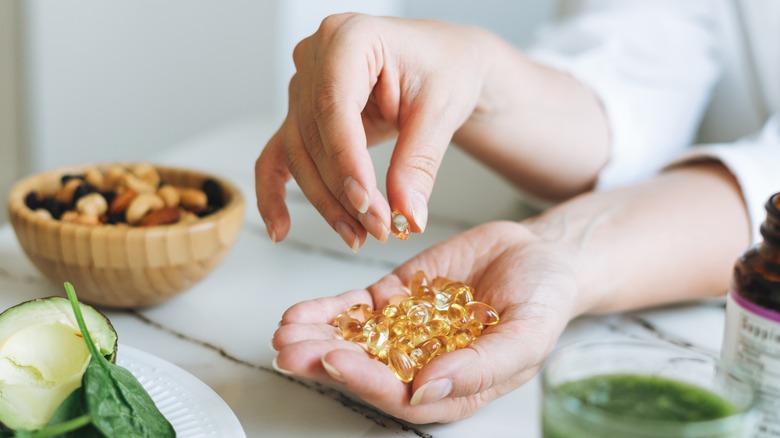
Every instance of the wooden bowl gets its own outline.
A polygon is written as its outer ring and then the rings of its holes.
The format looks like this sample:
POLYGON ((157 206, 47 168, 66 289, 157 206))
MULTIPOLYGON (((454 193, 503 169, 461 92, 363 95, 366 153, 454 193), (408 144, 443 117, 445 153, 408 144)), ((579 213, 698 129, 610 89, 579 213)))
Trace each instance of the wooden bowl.
MULTIPOLYGON (((220 263, 237 238, 242 225, 244 214, 244 200, 238 189, 228 181, 199 171, 161 166, 155 166, 164 182, 179 186, 199 188, 208 177, 217 181, 222 189, 225 205, 214 213, 192 222, 144 227, 105 225, 84 225, 39 217, 25 204, 25 197, 32 191, 52 195, 60 185, 62 175, 83 173, 89 167, 104 168, 109 165, 97 164, 55 170, 31 176, 17 183, 10 192, 7 202, 10 219, 18 240, 25 253, 42 274, 61 289, 64 281, 73 283, 80 299, 93 305, 112 308, 135 308, 156 305, 181 293, 202 279, 220 263)), ((126 167, 130 163, 118 163, 126 167)))

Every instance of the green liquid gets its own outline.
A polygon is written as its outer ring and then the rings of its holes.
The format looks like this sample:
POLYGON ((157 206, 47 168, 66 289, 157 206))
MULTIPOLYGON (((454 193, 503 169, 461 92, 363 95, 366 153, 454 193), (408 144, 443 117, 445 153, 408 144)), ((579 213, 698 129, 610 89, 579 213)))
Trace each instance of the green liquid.
MULTIPOLYGON (((731 404, 719 396, 701 387, 662 377, 626 374, 597 375, 581 380, 564 383, 553 390, 553 394, 545 396, 543 414, 543 437, 550 438, 629 436, 643 437, 666 436, 677 427, 682 428, 696 422, 708 421, 730 416, 738 412, 731 404), (632 420, 659 421, 671 423, 660 428, 638 428, 634 430, 626 430, 625 425, 630 425, 632 420), (577 401, 590 408, 594 408, 606 414, 595 419, 577 415, 577 401)), ((704 434, 694 434, 689 436, 716 437, 740 436, 733 423, 727 423, 732 430, 711 430, 704 434)))

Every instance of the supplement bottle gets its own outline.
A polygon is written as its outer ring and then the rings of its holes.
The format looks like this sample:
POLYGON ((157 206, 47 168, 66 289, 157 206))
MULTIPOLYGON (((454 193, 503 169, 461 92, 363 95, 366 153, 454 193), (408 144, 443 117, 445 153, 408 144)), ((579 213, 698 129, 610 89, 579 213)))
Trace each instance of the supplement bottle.
POLYGON ((744 367, 751 375, 759 387, 761 398, 754 438, 780 438, 780 192, 770 198, 766 205, 767 217, 760 229, 763 241, 747 249, 736 261, 726 307, 726 322, 722 357, 727 361, 744 367))

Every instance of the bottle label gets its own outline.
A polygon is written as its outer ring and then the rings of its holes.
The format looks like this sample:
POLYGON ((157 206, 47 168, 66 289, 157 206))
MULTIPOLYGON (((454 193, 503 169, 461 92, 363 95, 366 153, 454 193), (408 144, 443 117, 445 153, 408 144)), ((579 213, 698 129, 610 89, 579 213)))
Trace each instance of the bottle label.
POLYGON ((780 438, 780 313, 761 307, 739 296, 732 290, 728 295, 726 310, 726 324, 722 356, 726 361, 743 366, 752 376, 759 386, 761 396, 760 411, 754 438, 780 438))

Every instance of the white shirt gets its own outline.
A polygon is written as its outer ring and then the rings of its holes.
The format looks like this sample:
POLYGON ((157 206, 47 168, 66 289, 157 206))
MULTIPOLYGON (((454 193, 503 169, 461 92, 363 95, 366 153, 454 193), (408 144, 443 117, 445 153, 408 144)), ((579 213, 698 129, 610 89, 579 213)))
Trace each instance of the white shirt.
POLYGON ((671 164, 704 159, 720 160, 737 177, 750 217, 753 241, 760 241, 759 227, 766 214, 763 206, 772 194, 780 191, 780 0, 592 0, 580 2, 573 10, 577 13, 541 33, 527 53, 536 60, 568 72, 592 89, 599 97, 609 120, 612 143, 611 158, 600 174, 597 189, 618 187, 645 179, 671 164))

